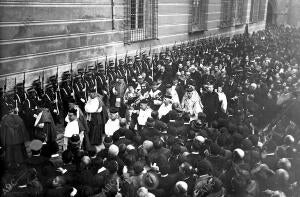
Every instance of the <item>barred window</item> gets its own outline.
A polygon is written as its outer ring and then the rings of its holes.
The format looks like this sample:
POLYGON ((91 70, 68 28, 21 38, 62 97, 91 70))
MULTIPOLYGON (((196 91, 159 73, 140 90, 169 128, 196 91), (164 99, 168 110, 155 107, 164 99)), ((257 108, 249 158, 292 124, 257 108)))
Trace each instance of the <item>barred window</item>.
POLYGON ((244 7, 245 1, 246 0, 222 0, 221 9, 221 21, 220 26, 221 28, 228 27, 245 23, 246 18, 245 15, 246 15, 244 7))
POLYGON ((191 16, 189 28, 191 34, 193 32, 203 31, 207 30, 207 26, 208 8, 208 0, 194 0, 192 1, 191 12, 191 16))
POLYGON ((220 25, 222 28, 232 26, 233 20, 233 12, 232 7, 234 6, 233 3, 234 0, 222 0, 221 3, 221 22, 220 20, 221 24, 220 25))
POLYGON ((259 8, 260 4, 260 0, 251 0, 251 7, 250 18, 250 22, 252 22, 253 23, 258 21, 259 8))
POLYGON ((259 22, 260 21, 264 21, 265 15, 266 4, 266 0, 260 0, 259 10, 258 17, 259 22))
POLYGON ((124 30, 125 30, 125 34, 124 38, 126 43, 128 44, 132 42, 136 42, 146 40, 153 39, 157 38, 157 32, 158 4, 157 0, 126 0, 127 2, 126 6, 125 11, 126 20, 124 30))
POLYGON ((235 24, 237 25, 244 24, 246 21, 246 10, 244 6, 245 6, 245 0, 238 0, 237 3, 236 19, 235 24))

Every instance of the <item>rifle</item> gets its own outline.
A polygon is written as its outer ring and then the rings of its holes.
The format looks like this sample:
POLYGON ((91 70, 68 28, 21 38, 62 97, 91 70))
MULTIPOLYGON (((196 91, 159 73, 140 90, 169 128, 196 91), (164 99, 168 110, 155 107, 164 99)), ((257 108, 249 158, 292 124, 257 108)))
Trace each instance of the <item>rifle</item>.
POLYGON ((153 55, 151 58, 151 69, 152 73, 151 71, 152 83, 154 80, 154 70, 153 59, 153 55))
POLYGON ((15 111, 17 115, 19 111, 17 97, 17 90, 16 92, 17 87, 16 76, 15 79, 15 86, 14 90, 15 100, 15 111))
POLYGON ((95 63, 96 72, 98 72, 98 58, 97 61, 95 63))
POLYGON ((142 55, 141 47, 140 45, 140 50, 139 55, 141 59, 142 55))
POLYGON ((43 69, 42 85, 43 94, 45 94, 45 86, 44 88, 45 82, 45 74, 43 69))
POLYGON ((71 77, 70 75, 71 79, 70 78, 71 82, 71 84, 72 94, 75 101, 75 95, 73 85, 73 71, 72 67, 73 67, 71 62, 71 68, 70 73, 71 77))
POLYGON ((58 116, 60 113, 58 103, 59 94, 58 96, 60 90, 59 86, 58 73, 58 67, 57 65, 56 79, 57 85, 57 89, 55 93, 55 98, 56 96, 55 101, 57 113, 58 116))
POLYGON ((125 64, 127 64, 127 56, 128 50, 126 50, 125 60, 125 64))
POLYGON ((150 45, 150 47, 148 55, 149 57, 151 54, 151 49, 152 45, 150 45))
POLYGON ((84 72, 83 77, 85 88, 84 87, 85 91, 85 101, 87 102, 88 95, 87 94, 87 88, 86 79, 87 65, 86 66, 84 72))
POLYGON ((6 94, 7 84, 7 78, 5 76, 5 81, 3 89, 3 96, 5 99, 6 94))
MULTIPOLYGON (((94 76, 95 80, 94 78, 95 82, 95 88, 97 94, 98 92, 97 78, 98 74, 95 74, 94 76)), ((95 62, 96 66, 95 64, 96 68, 96 73, 98 73, 98 58, 97 61, 95 62)))
POLYGON ((115 71, 117 71, 118 60, 117 57, 117 53, 116 51, 115 62, 115 71))
POLYGON ((23 90, 25 101, 27 99, 27 95, 25 91, 25 72, 23 72, 23 90))
POLYGON ((105 65, 105 74, 107 78, 107 73, 108 65, 107 60, 107 56, 106 54, 105 65))

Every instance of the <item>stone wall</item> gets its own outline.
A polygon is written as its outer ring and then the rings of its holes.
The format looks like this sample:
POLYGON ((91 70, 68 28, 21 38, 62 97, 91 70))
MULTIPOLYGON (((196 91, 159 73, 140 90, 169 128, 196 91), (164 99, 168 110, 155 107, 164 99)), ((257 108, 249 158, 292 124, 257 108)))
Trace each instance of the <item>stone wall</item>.
MULTIPOLYGON (((192 39, 209 36, 217 34, 230 35, 237 33, 243 33, 244 29, 244 25, 220 29, 221 4, 221 0, 209 0, 208 13, 208 30, 204 33, 192 35, 188 33, 188 25, 190 13, 191 0, 158 0, 158 40, 145 41, 127 45, 124 44, 125 0, 115 0, 114 17, 115 29, 112 29, 111 4, 111 0, 45 0, 41 1, 37 0, 1 0, 0 3, 0 77, 0 86, 4 85, 5 77, 7 80, 7 89, 12 89, 16 77, 17 83, 22 82, 24 71, 26 80, 26 87, 30 86, 33 80, 37 79, 44 74, 46 79, 50 76, 55 75, 58 66, 59 74, 70 69, 72 63, 74 71, 87 65, 92 65, 97 61, 104 61, 106 55, 110 58, 114 58, 117 51, 119 58, 124 57, 127 50, 129 54, 135 54, 136 50, 140 48, 147 50, 150 46, 157 51, 162 47, 169 45, 173 45, 175 41, 182 42, 192 39)), ((249 31, 256 31, 265 28, 265 22, 263 21, 249 25, 249 31)), ((245 8, 245 12, 248 22, 251 8, 251 0, 246 0, 245 8)))

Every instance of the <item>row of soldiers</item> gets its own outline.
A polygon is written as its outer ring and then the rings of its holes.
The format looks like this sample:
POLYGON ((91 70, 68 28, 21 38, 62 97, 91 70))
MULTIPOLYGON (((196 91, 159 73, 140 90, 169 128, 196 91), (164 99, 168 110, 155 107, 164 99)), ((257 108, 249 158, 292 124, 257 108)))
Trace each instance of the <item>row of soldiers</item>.
MULTIPOLYGON (((87 67, 84 69, 81 68, 77 70, 77 74, 74 74, 71 66, 71 70, 63 73, 61 83, 58 79, 58 73, 50 78, 46 86, 43 80, 38 79, 33 82, 32 86, 26 91, 24 87, 24 82, 20 84, 16 84, 14 94, 10 95, 4 94, 1 90, 1 102, 2 112, 1 116, 5 114, 9 105, 13 105, 21 117, 25 119, 28 126, 33 125, 34 121, 33 115, 36 109, 40 107, 48 108, 53 116, 55 123, 59 123, 61 115, 65 116, 68 110, 68 104, 70 99, 74 99, 79 106, 83 109, 90 92, 96 92, 102 95, 107 105, 114 104, 111 100, 115 100, 114 89, 122 80, 126 84, 138 84, 138 77, 142 76, 149 85, 151 81, 163 80, 164 84, 170 84, 178 72, 189 64, 203 64, 209 62, 202 62, 205 56, 218 53, 219 50, 232 52, 231 48, 237 48, 235 41, 230 43, 228 37, 222 38, 210 38, 206 40, 191 41, 186 44, 182 43, 178 45, 175 44, 171 49, 167 48, 162 52, 151 55, 151 48, 148 54, 142 51, 134 57, 126 55, 124 59, 117 59, 117 54, 115 60, 105 60, 105 64, 96 62, 94 66, 87 67), (167 72, 162 73, 163 69, 167 72)), ((230 69, 230 58, 226 57, 227 59, 230 69)), ((214 61, 214 57, 209 61, 214 61)))
POLYGON ((153 70, 152 62, 158 62, 157 55, 155 60, 145 53, 133 57, 126 55, 125 59, 113 60, 105 61, 105 65, 101 62, 95 64, 95 66, 86 67, 85 69, 80 68, 77 70, 77 74, 74 75, 72 69, 63 73, 61 79, 62 79, 60 83, 58 79, 58 74, 50 77, 48 82, 45 86, 44 77, 41 79, 34 80, 31 87, 25 90, 24 82, 15 85, 13 94, 6 93, 6 82, 4 88, 0 88, 1 113, 1 117, 6 114, 9 107, 13 106, 18 114, 22 117, 26 119, 26 116, 30 116, 34 113, 36 109, 41 107, 48 108, 51 112, 55 122, 59 123, 60 119, 60 115, 65 115, 68 110, 68 103, 70 99, 75 99, 76 103, 82 108, 83 108, 88 98, 88 94, 95 91, 104 96, 104 99, 108 102, 111 90, 116 84, 117 79, 124 79, 127 84, 130 81, 136 81, 137 77, 143 72, 152 75, 148 72, 153 70))

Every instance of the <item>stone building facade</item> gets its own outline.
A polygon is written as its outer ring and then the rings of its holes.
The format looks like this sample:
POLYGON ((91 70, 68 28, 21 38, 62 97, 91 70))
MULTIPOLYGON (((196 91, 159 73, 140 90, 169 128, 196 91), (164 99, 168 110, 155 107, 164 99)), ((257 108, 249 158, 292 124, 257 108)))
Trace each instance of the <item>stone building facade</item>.
POLYGON ((157 52, 165 47, 190 40, 219 35, 231 35, 244 32, 246 23, 250 32, 265 29, 268 0, 42 0, 0 0, 0 85, 3 86, 6 78, 8 90, 13 87, 15 77, 18 83, 22 82, 24 75, 26 79, 26 87, 30 86, 33 80, 38 79, 42 74, 46 78, 56 74, 58 66, 59 74, 70 69, 72 64, 73 71, 105 60, 106 56, 110 59, 114 59, 117 53, 118 58, 123 58, 126 53, 133 55, 139 49, 147 51, 151 48, 152 52, 157 52))

